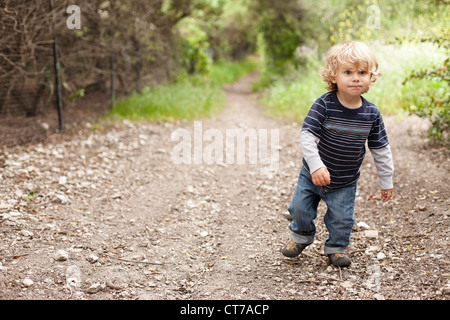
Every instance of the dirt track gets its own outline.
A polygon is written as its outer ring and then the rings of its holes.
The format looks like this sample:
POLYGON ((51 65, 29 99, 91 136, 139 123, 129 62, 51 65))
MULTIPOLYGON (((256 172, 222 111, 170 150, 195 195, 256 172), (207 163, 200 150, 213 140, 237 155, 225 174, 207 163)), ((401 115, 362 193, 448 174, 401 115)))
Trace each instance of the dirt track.
POLYGON ((171 155, 177 141, 171 141, 171 134, 178 129, 186 129, 194 136, 194 123, 152 123, 111 125, 100 131, 85 130, 71 137, 50 136, 47 143, 4 150, 0 155, 0 299, 281 299, 449 299, 449 279, 449 160, 444 150, 427 147, 418 134, 424 130, 424 123, 416 118, 398 119, 392 116, 385 116, 396 168, 394 198, 386 204, 382 204, 379 195, 379 183, 370 153, 366 157, 359 182, 355 214, 356 220, 348 253, 353 262, 350 268, 341 269, 330 266, 322 253, 327 233, 323 223, 324 205, 320 205, 315 242, 296 259, 286 259, 279 251, 289 238, 286 210, 295 188, 301 163, 301 151, 299 143, 299 124, 275 120, 265 116, 250 88, 257 75, 253 74, 228 87, 225 111, 211 119, 201 120, 202 130, 217 129, 225 138, 227 129, 277 130, 280 139, 276 149, 279 155, 278 167, 272 170, 265 164, 206 164, 174 164, 171 155))

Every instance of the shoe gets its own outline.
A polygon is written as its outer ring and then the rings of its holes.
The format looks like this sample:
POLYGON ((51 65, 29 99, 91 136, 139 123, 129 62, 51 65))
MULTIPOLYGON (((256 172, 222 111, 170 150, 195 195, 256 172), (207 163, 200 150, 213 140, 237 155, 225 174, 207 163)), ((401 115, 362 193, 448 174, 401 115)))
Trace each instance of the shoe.
POLYGON ((328 257, 330 262, 333 266, 340 267, 346 267, 350 265, 351 263, 351 262, 350 258, 346 255, 342 253, 335 253, 333 254, 329 254, 328 257))
POLYGON ((303 244, 298 244, 291 240, 290 240, 286 246, 281 251, 284 256, 292 258, 297 256, 308 246, 303 244))

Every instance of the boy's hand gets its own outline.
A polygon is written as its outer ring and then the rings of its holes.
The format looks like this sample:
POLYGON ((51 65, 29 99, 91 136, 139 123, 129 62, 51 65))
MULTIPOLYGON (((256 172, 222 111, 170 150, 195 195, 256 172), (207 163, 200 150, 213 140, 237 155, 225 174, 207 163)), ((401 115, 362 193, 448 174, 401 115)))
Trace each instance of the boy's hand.
POLYGON ((386 202, 392 197, 393 189, 390 189, 386 190, 381 190, 381 193, 382 199, 385 203, 386 202))
POLYGON ((319 186, 325 186, 331 183, 330 174, 326 167, 322 167, 320 168, 314 172, 313 172, 311 176, 313 181, 314 185, 319 186))

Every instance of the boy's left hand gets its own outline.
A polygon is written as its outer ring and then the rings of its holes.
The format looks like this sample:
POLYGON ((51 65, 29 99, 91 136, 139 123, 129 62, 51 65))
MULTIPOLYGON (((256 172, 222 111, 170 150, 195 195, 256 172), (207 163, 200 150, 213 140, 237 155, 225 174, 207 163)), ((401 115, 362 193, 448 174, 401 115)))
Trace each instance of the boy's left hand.
POLYGON ((393 189, 390 189, 386 190, 381 190, 381 193, 382 199, 385 203, 386 202, 392 197, 393 189))

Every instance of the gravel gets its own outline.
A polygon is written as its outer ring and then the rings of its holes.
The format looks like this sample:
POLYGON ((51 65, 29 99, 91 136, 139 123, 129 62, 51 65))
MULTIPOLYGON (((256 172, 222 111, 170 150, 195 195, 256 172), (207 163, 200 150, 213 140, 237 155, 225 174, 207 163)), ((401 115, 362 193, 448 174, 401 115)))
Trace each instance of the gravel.
POLYGON ((361 170, 355 213, 356 222, 348 252, 353 265, 343 269, 330 266, 322 251, 327 232, 323 223, 324 203, 319 204, 316 240, 297 258, 287 259, 279 252, 289 238, 286 210, 295 188, 301 164, 301 151, 299 143, 300 124, 267 118, 257 103, 258 95, 247 90, 256 76, 252 75, 228 87, 226 108, 220 115, 202 120, 203 130, 216 129, 223 133, 232 128, 279 130, 279 162, 277 171, 262 164, 174 164, 170 155, 177 142, 171 141, 171 133, 181 128, 193 133, 194 124, 186 121, 167 123, 102 122, 102 129, 83 128, 71 135, 50 135, 44 143, 3 149, 0 153, 0 299, 9 299, 174 300, 183 299, 306 299, 424 299, 448 300, 449 296, 449 191, 448 178, 449 160, 447 150, 429 146, 419 135, 427 126, 421 119, 409 117, 400 120, 393 116, 385 116, 396 168, 394 198, 382 204, 378 188, 379 182, 371 156, 367 155, 361 170))

